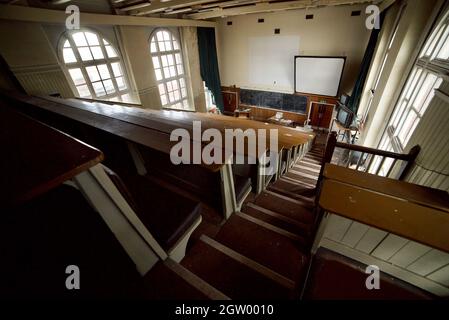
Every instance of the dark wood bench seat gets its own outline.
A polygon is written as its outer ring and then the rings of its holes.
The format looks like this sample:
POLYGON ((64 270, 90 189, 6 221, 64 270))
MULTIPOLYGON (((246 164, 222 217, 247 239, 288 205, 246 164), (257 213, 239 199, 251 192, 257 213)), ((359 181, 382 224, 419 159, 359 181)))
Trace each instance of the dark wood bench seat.
POLYGON ((78 190, 71 186, 61 185, 15 208, 2 211, 2 224, 0 224, 0 251, 2 255, 2 262, 0 266, 0 297, 10 299, 20 298, 43 299, 186 299, 226 299, 226 296, 172 260, 160 261, 143 277, 139 275, 135 265, 101 217, 89 204, 78 190), (68 290, 65 286, 68 275, 64 272, 69 265, 76 265, 80 271, 80 290, 68 290))
POLYGON ((188 198, 182 196, 149 181, 146 177, 136 175, 133 177, 129 177, 126 181, 128 187, 137 205, 136 213, 164 250, 169 251, 188 230, 201 216, 201 204, 188 198))

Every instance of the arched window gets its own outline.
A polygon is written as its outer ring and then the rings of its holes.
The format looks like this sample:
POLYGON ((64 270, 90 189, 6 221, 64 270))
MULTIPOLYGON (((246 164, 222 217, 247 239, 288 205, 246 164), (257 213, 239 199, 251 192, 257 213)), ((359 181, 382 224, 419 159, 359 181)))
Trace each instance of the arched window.
POLYGON ((191 109, 188 102, 186 81, 181 48, 177 39, 172 32, 164 29, 158 29, 152 34, 150 41, 150 48, 154 69, 156 79, 158 83, 158 87, 162 106, 167 107, 181 109, 191 109))
POLYGON ((134 102, 129 93, 129 87, 120 57, 112 44, 98 34, 92 31, 77 31, 67 33, 62 37, 60 52, 66 67, 79 96, 83 98, 88 98, 129 102, 134 102))

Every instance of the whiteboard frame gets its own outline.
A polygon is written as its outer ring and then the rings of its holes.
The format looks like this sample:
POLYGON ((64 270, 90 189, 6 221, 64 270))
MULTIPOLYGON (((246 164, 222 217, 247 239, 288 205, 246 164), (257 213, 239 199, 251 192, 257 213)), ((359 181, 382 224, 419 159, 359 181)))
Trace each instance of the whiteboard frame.
POLYGON ((330 97, 334 98, 338 97, 338 95, 340 91, 341 83, 343 75, 347 57, 345 56, 321 56, 301 55, 295 55, 294 58, 294 93, 296 93, 304 95, 312 95, 326 97, 330 97), (343 63, 342 72, 341 72, 338 86, 337 90, 337 94, 334 96, 322 95, 314 93, 309 93, 296 91, 297 84, 296 81, 296 69, 297 59, 300 58, 317 58, 330 59, 328 58, 337 59, 343 59, 343 63))

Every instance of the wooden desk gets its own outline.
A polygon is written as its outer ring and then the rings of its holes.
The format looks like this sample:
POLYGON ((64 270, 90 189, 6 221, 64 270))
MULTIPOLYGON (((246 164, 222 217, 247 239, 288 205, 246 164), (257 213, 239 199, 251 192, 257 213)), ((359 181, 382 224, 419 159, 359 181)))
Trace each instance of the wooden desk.
POLYGON ((437 249, 449 252, 449 196, 447 192, 382 177, 329 164, 326 164, 324 171, 324 178, 319 201, 320 207, 324 210, 398 235, 420 243, 428 245, 437 249))
POLYGON ((15 205, 31 199, 47 191, 93 166, 103 160, 102 152, 83 143, 65 134, 9 108, 5 103, 0 101, 0 143, 2 147, 1 166, 2 177, 0 181, 1 199, 2 204, 15 205))

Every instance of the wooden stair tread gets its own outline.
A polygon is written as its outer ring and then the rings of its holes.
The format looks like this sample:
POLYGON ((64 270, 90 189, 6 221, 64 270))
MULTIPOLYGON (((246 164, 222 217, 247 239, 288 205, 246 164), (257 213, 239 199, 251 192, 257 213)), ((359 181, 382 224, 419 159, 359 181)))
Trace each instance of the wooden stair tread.
POLYGON ((207 299, 224 300, 230 299, 228 297, 182 266, 171 260, 167 259, 166 261, 157 263, 143 278, 143 288, 142 297, 147 299, 170 300, 179 300, 183 299, 194 300, 203 300, 207 299))
POLYGON ((312 180, 317 181, 318 179, 318 175, 312 173, 312 174, 309 173, 301 169, 301 168, 294 167, 289 170, 290 174, 291 173, 299 175, 302 177, 312 180))
POLYGON ((319 172, 310 170, 308 168, 295 165, 295 166, 292 167, 290 171, 294 172, 298 172, 305 175, 307 177, 313 177, 314 179, 318 179, 319 175, 319 172))
POLYGON ((273 211, 263 208, 251 203, 248 203, 243 207, 241 211, 246 214, 289 232, 301 236, 305 238, 309 237, 311 233, 311 224, 306 224, 273 211))
POLYGON ((233 299, 283 299, 294 298, 294 283, 290 280, 270 270, 205 236, 202 236, 198 242, 194 245, 187 255, 181 262, 183 266, 228 296, 233 299))
POLYGON ((307 256, 299 249, 297 244, 289 238, 244 218, 245 214, 237 213, 230 217, 215 238, 219 242, 247 257, 292 280, 297 284, 303 280, 308 260, 307 256))
POLYGON ((299 162, 294 165, 296 165, 309 167, 316 170, 321 170, 322 161, 314 160, 306 158, 302 158, 299 162))
POLYGON ((306 223, 313 223, 315 219, 312 209, 304 207, 303 205, 287 201, 279 197, 264 191, 256 198, 255 203, 259 206, 285 215, 293 219, 306 223))
POLYGON ((311 199, 311 202, 315 191, 315 188, 311 188, 301 184, 295 183, 291 181, 284 179, 282 177, 268 187, 269 190, 272 190, 278 193, 284 193, 284 191, 288 197, 290 195, 288 194, 293 194, 301 196, 305 198, 307 198, 311 199))
POLYGON ((315 188, 317 181, 318 180, 308 178, 302 175, 289 171, 289 172, 285 174, 285 177, 287 177, 293 180, 303 183, 307 185, 314 186, 315 188))

